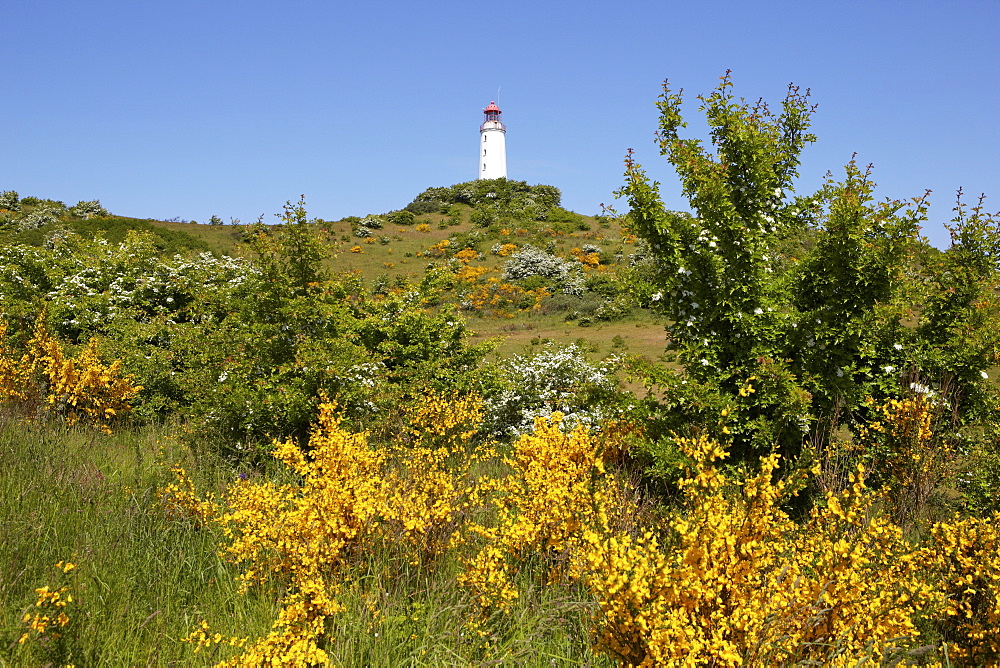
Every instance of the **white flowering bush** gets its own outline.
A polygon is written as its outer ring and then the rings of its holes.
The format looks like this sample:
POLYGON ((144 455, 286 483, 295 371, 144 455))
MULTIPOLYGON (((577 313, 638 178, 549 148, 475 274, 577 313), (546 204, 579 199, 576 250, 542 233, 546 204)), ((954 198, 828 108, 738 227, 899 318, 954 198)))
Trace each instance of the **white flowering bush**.
MULTIPOLYGON (((79 218, 108 217, 110 214, 101 204, 99 200, 91 201, 80 201, 75 205, 69 209, 69 213, 74 216, 79 218)), ((217 219, 217 216, 213 216, 213 219, 217 219)), ((221 219, 218 223, 221 224, 221 219)))
POLYGON ((519 281, 536 276, 550 280, 559 291, 565 294, 582 295, 585 290, 585 279, 579 263, 565 259, 529 244, 516 251, 504 265, 503 280, 509 282, 519 281))
POLYGON ((43 207, 30 212, 17 220, 16 223, 20 230, 25 231, 40 228, 58 221, 61 212, 52 208, 43 207))
MULTIPOLYGON (((57 230, 48 236, 44 248, 12 244, 0 248, 0 300, 8 314, 33 309, 39 299, 45 302, 56 330, 72 337, 103 332, 119 317, 148 322, 157 316, 180 317, 195 299, 206 299, 226 310, 228 302, 243 297, 261 273, 246 259, 203 253, 192 258, 181 257, 161 258, 150 236, 131 234, 120 244, 112 244, 101 238, 87 242, 64 230, 57 230)), ((211 312, 199 309, 199 319, 214 317, 211 312)))
POLYGON ((384 217, 372 214, 367 216, 361 221, 360 225, 369 229, 369 230, 382 229, 384 222, 384 217))
POLYGON ((233 305, 241 303, 257 292, 260 272, 248 260, 204 254, 193 257, 160 258, 151 237, 131 233, 120 245, 99 239, 90 242, 59 228, 47 237, 44 248, 13 244, 0 247, 0 301, 3 317, 10 323, 33 321, 40 307, 45 311, 51 331, 70 342, 84 341, 94 336, 101 337, 103 353, 122 360, 130 374, 141 379, 144 389, 138 401, 137 417, 147 417, 163 408, 171 408, 184 393, 182 366, 178 363, 177 346, 188 338, 195 344, 202 340, 195 332, 227 317, 233 305))
POLYGON ((616 392, 617 382, 614 373, 621 361, 615 356, 598 363, 589 363, 583 350, 574 344, 560 346, 550 343, 533 355, 514 355, 500 364, 499 373, 501 390, 485 400, 485 429, 498 437, 510 437, 532 432, 535 418, 558 412, 564 414, 564 424, 571 428, 578 424, 595 427, 608 417, 607 410, 601 405, 616 392))
POLYGON ((20 211, 20 199, 18 193, 12 190, 10 191, 4 191, 0 192, 0 210, 4 210, 14 212, 20 211))

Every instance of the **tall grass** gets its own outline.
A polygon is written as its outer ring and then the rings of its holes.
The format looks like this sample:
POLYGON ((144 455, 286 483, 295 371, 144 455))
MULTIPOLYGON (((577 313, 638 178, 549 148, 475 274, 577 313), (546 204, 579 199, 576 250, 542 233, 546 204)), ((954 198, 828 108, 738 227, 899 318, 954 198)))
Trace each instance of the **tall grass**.
MULTIPOLYGON (((27 424, 7 419, 0 428, 0 666, 74 665, 212 665, 234 652, 224 645, 195 651, 195 644, 182 642, 203 619, 225 635, 258 638, 270 631, 283 592, 277 584, 238 593, 237 570, 218 555, 220 534, 216 527, 168 519, 157 505, 157 490, 173 481, 168 465, 181 462, 200 491, 221 495, 238 474, 225 463, 200 452, 197 458, 174 438, 175 426, 149 427, 108 435, 89 429, 27 424), (62 576, 74 600, 64 608, 71 620, 59 642, 33 636, 19 644, 25 625, 23 615, 34 610, 37 588, 59 585, 62 576), (78 567, 64 576, 55 563, 72 561, 78 567)), ((539 570, 525 569, 519 588, 523 595, 510 611, 484 618, 471 595, 455 582, 462 565, 452 554, 432 565, 415 565, 403 545, 380 545, 345 574, 337 599, 347 609, 334 616, 327 651, 334 663, 342 666, 501 665, 611 665, 609 659, 592 655, 589 625, 594 605, 579 587, 543 585, 539 570)), ((286 475, 278 469, 249 475, 282 479, 286 475)))
MULTIPOLYGON (((80 665, 154 665, 176 663, 192 665, 210 663, 210 657, 193 656, 191 647, 178 641, 189 633, 194 622, 205 616, 230 619, 250 633, 266 632, 274 611, 273 599, 262 595, 238 596, 232 568, 218 557, 216 538, 211 532, 168 523, 156 507, 156 489, 168 481, 169 473, 161 462, 185 454, 164 429, 152 428, 107 436, 97 431, 6 423, 0 425, 0 591, 0 662, 29 666, 49 660, 80 665), (65 610, 72 620, 58 656, 51 656, 44 638, 17 643, 24 629, 22 615, 34 607, 36 588, 53 584, 59 572, 52 566, 61 560, 78 564, 70 575, 73 600, 65 610)), ((225 471, 216 467, 199 467, 197 475, 201 483, 219 486, 225 471)))

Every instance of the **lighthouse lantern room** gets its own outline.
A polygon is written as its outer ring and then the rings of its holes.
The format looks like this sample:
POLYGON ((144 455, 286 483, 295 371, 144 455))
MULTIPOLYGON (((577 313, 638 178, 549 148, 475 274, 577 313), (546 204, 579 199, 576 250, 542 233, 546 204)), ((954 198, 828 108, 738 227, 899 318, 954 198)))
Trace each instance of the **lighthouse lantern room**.
POLYGON ((495 101, 491 101, 488 107, 484 109, 484 120, 480 128, 480 134, 479 179, 487 179, 506 178, 507 174, 505 138, 505 127, 501 120, 501 112, 495 101))

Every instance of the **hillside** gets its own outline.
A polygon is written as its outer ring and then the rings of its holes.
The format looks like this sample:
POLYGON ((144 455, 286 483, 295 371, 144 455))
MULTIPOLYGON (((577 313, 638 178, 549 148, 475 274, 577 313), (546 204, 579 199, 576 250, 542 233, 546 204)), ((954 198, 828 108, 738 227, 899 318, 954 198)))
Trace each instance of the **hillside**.
MULTIPOLYGON (((477 341, 499 337, 497 356, 521 351, 547 342, 576 343, 597 357, 626 352, 657 358, 664 349, 663 322, 641 307, 643 296, 625 288, 634 278, 637 248, 635 236, 625 232, 617 218, 586 216, 559 207, 559 190, 551 186, 527 186, 521 182, 500 180, 506 199, 475 192, 477 182, 428 189, 407 205, 382 213, 333 221, 310 219, 327 252, 326 266, 336 275, 360 278, 365 290, 375 293, 429 280, 441 281, 441 271, 458 276, 443 294, 443 302, 454 304, 467 319, 477 341), (552 256, 580 275, 579 285, 571 290, 555 284, 552 276, 527 275, 518 280, 505 280, 502 273, 514 252, 530 246, 552 256), (544 198, 540 206, 532 189, 538 189, 544 198)), ((67 230, 86 238, 102 237, 111 243, 121 243, 128 231, 152 235, 156 247, 165 255, 211 252, 216 255, 253 255, 245 240, 255 225, 205 224, 99 215, 80 216, 60 201, 24 197, 17 211, 0 213, 0 242, 42 245, 51 236, 67 230), (22 229, 18 223, 27 219, 42 223, 22 229)))
MULTIPOLYGON (((994 665, 998 659, 1000 453, 998 217, 959 206, 952 247, 932 254, 917 234, 924 206, 876 201, 868 177, 854 166, 814 198, 792 194, 789 144, 807 104, 791 89, 778 121, 763 107, 706 106, 742 120, 714 124, 725 147, 753 145, 759 159, 721 163, 697 150, 672 161, 697 191, 699 217, 668 210, 640 167, 628 163, 628 220, 584 216, 562 209, 557 188, 502 179, 428 188, 400 209, 335 221, 310 219, 304 201, 286 203, 279 225, 203 225, 114 217, 95 201, 73 205, 3 192, 0 203, 0 533, 0 665, 664 665, 907 664, 994 665)), ((674 142, 667 149, 683 153, 697 143, 674 142)))

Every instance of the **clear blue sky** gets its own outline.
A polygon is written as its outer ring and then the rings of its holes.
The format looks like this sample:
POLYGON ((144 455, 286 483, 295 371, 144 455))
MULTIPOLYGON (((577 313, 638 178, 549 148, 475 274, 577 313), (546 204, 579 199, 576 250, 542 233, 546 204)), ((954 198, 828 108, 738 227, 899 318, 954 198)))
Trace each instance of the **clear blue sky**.
POLYGON ((685 208, 652 139, 658 117, 654 104, 664 78, 689 92, 689 117, 697 119, 695 94, 709 92, 726 69, 732 69, 737 95, 779 102, 789 81, 811 89, 818 108, 813 128, 820 140, 806 150, 800 193, 818 184, 826 169, 837 173, 856 151, 861 163, 873 162, 880 195, 897 199, 933 189, 929 238, 941 246, 958 186, 971 196, 987 192, 989 209, 1000 210, 1000 3, 996 0, 828 1, 808 0, 609 2, 534 0, 437 2, 257 0, 231 1, 37 0, 5 3, 0 48, 0 189, 65 200, 99 199, 111 212, 127 216, 205 220, 213 214, 250 221, 263 213, 269 222, 284 202, 305 193, 310 214, 329 219, 399 209, 425 188, 475 179, 482 108, 498 94, 507 124, 509 178, 559 186, 566 207, 592 215, 622 182, 622 158, 628 147, 663 185, 668 207, 685 208))

